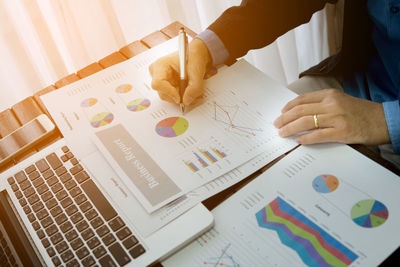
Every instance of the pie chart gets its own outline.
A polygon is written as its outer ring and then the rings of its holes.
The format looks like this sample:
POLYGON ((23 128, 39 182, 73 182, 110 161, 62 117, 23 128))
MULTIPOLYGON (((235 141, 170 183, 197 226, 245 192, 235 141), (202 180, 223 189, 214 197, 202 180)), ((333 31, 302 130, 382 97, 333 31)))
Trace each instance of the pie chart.
POLYGON ((128 110, 135 112, 138 112, 147 109, 150 105, 151 104, 150 100, 143 98, 138 98, 140 99, 136 99, 128 103, 127 106, 128 110))
POLYGON ((158 135, 169 138, 179 136, 183 134, 188 128, 189 127, 189 123, 185 118, 181 117, 169 117, 157 123, 155 129, 158 135))
POLYGON ((90 121, 92 127, 97 128, 110 124, 113 120, 114 119, 114 115, 112 113, 108 112, 103 112, 96 114, 90 121))
POLYGON ((90 107, 96 104, 99 101, 95 98, 89 98, 84 100, 83 100, 80 105, 82 106, 80 107, 90 107))
POLYGON ((315 191, 316 191, 319 193, 329 193, 335 191, 339 185, 339 181, 336 177, 332 175, 324 174, 325 175, 320 175, 315 178, 312 183, 312 185, 315 191))
POLYGON ((352 207, 351 212, 351 217, 354 222, 358 225, 362 227, 368 228, 372 228, 377 227, 383 224, 388 218, 389 212, 386 206, 382 203, 376 200, 372 199, 366 199, 358 202, 352 207))
POLYGON ((121 94, 122 94, 126 93, 130 91, 131 91, 132 87, 132 85, 128 84, 123 84, 119 86, 114 90, 118 93, 121 94))

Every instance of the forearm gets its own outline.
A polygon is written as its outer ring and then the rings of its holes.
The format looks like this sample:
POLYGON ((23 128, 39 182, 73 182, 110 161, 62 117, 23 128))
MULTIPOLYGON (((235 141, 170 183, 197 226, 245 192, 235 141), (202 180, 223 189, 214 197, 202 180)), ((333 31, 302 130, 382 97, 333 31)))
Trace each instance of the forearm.
POLYGON ((255 49, 263 47, 273 42, 274 40, 288 31, 300 25, 309 21, 313 13, 323 8, 327 2, 335 2, 335 0, 299 0, 295 1, 283 0, 243 0, 240 6, 235 6, 228 9, 212 24, 208 28, 218 36, 225 46, 229 54, 230 60, 243 56, 251 49, 255 49))

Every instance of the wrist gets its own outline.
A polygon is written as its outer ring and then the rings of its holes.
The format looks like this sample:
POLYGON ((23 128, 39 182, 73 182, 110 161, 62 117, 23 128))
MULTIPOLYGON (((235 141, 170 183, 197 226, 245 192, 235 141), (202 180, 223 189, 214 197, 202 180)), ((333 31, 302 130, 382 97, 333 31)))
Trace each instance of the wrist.
POLYGON ((388 128, 384 110, 383 104, 379 103, 377 105, 376 115, 376 119, 379 124, 374 127, 376 132, 377 140, 376 144, 386 144, 391 142, 388 128))

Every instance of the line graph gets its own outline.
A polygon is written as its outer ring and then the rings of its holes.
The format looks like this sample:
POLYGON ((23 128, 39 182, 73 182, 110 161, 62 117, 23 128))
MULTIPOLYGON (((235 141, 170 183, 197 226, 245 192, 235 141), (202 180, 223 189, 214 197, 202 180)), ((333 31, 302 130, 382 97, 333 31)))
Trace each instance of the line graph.
POLYGON ((245 126, 240 123, 236 123, 239 114, 240 108, 238 105, 221 105, 214 101, 212 103, 214 110, 214 115, 213 119, 217 122, 223 124, 228 128, 224 129, 229 132, 248 137, 252 137, 256 136, 258 132, 264 131, 260 128, 254 128, 245 126))
POLYGON ((233 256, 232 256, 227 253, 231 245, 231 243, 229 243, 221 250, 221 254, 217 257, 212 257, 204 261, 204 265, 220 266, 229 267, 239 267, 240 265, 234 260, 233 256))

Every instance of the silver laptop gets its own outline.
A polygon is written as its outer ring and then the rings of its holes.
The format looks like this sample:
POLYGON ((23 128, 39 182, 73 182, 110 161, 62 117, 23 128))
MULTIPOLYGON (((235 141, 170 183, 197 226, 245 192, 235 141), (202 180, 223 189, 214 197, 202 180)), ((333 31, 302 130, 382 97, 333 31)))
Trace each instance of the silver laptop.
POLYGON ((0 266, 141 266, 145 266, 167 256, 210 228, 213 223, 212 214, 200 203, 162 228, 149 235, 144 236, 135 226, 135 216, 126 216, 129 203, 120 203, 113 190, 109 190, 102 183, 107 177, 93 176, 95 166, 84 165, 74 154, 63 139, 62 139, 1 174, 0 189, 0 266))

